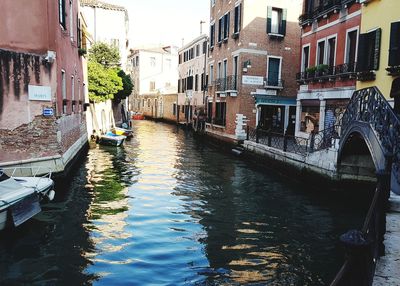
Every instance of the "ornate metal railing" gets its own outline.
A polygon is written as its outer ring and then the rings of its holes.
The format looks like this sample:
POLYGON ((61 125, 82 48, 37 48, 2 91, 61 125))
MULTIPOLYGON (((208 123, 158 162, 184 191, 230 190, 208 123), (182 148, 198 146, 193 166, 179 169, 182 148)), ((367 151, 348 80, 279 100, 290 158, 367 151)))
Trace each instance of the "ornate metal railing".
POLYGON ((225 78, 220 78, 215 80, 214 84, 216 88, 216 91, 222 91, 233 90, 237 90, 238 81, 237 80, 237 76, 235 76, 231 75, 233 76, 228 76, 225 78))
POLYGON ((283 88, 284 84, 284 80, 280 79, 276 79, 276 80, 274 79, 264 78, 264 86, 266 87, 270 87, 283 88))
POLYGON ((342 132, 345 133, 351 127, 354 122, 363 122, 369 124, 377 137, 386 154, 386 167, 377 174, 378 183, 372 203, 369 210, 362 231, 357 231, 353 230, 341 236, 341 241, 344 243, 346 251, 346 261, 331 284, 331 286, 344 285, 372 285, 376 262, 379 257, 384 254, 383 238, 385 231, 385 216, 387 207, 387 203, 390 192, 391 182, 397 181, 397 185, 400 180, 400 122, 399 118, 393 111, 391 107, 379 90, 375 87, 370 87, 365 89, 359 90, 354 93, 343 115, 342 122, 342 132))
POLYGON ((351 63, 347 63, 335 66, 327 66, 319 70, 313 70, 301 72, 296 74, 296 79, 298 83, 305 82, 313 81, 330 80, 334 80, 337 78, 346 78, 356 76, 356 63, 355 62, 351 63))
POLYGON ((310 138, 310 146, 309 151, 312 152, 332 147, 334 143, 333 140, 335 139, 339 139, 341 134, 341 127, 340 123, 315 133, 311 133, 310 138))
POLYGON ((351 126, 352 122, 359 121, 369 123, 376 134, 382 146, 387 154, 393 155, 393 167, 396 174, 398 174, 398 181, 400 181, 400 119, 394 112, 392 108, 377 87, 369 87, 355 92, 349 102, 342 119, 342 129, 344 131, 351 126))
POLYGON ((286 135, 281 133, 273 132, 265 130, 258 128, 252 128, 247 125, 247 139, 254 142, 287 152, 298 154, 305 156, 309 150, 309 140, 305 138, 298 137, 290 135, 286 135))

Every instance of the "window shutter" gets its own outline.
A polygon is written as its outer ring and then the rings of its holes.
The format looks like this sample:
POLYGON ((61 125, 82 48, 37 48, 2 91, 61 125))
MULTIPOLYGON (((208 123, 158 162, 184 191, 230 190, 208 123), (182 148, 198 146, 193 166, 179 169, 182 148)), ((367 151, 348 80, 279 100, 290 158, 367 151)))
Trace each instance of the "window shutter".
POLYGON ((228 12, 226 19, 226 24, 225 22, 226 28, 225 34, 227 36, 224 38, 228 38, 229 37, 230 23, 230 12, 228 12))
POLYGON ((268 34, 271 33, 272 16, 272 8, 273 7, 269 6, 267 8, 267 32, 268 34))
POLYGON ((379 69, 380 53, 381 34, 381 28, 378 28, 378 29, 374 31, 374 47, 373 62, 373 70, 377 70, 379 69))
POLYGON ((394 22, 396 23, 391 23, 390 45, 389 52, 389 59, 388 66, 399 66, 400 64, 400 22, 394 22))
POLYGON ((367 52, 368 34, 364 33, 359 35, 358 53, 357 60, 357 72, 359 72, 366 71, 367 70, 366 65, 367 67, 367 52))
POLYGON ((287 13, 287 9, 282 9, 282 21, 280 27, 280 32, 278 32, 282 35, 286 35, 286 29, 287 13))

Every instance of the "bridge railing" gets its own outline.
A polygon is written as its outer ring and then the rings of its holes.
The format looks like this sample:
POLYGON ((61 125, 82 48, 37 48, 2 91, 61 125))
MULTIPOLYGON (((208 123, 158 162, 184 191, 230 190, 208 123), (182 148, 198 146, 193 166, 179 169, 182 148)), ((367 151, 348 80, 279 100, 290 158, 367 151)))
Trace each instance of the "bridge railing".
POLYGON ((333 146, 335 138, 336 139, 340 139, 341 131, 341 126, 342 125, 338 124, 330 127, 326 129, 318 131, 318 132, 310 134, 310 147, 308 151, 313 152, 329 148, 333 146))
POLYGON ((392 174, 396 176, 397 183, 400 184, 400 121, 399 116, 395 114, 392 108, 377 87, 369 87, 355 92, 348 104, 342 118, 342 131, 345 132, 351 125, 355 121, 359 121, 369 123, 376 134, 382 146, 387 154, 393 156, 392 174))
POLYGON ((374 197, 365 220, 364 225, 361 231, 353 230, 341 236, 341 241, 345 245, 346 253, 346 261, 331 284, 331 286, 345 285, 372 285, 377 259, 384 254, 384 248, 383 241, 386 228, 385 220, 388 201, 390 190, 394 182, 398 187, 400 180, 400 122, 399 117, 395 113, 378 88, 374 87, 368 88, 356 91, 349 102, 342 119, 342 131, 344 135, 354 122, 362 122, 370 124, 386 154, 385 157, 386 167, 377 174, 377 186, 374 197))
POLYGON ((368 286, 372 285, 377 259, 384 254, 384 248, 383 241, 385 230, 385 219, 390 187, 388 183, 390 174, 384 172, 378 175, 378 182, 376 190, 361 231, 355 230, 348 231, 340 237, 341 243, 345 246, 346 259, 340 270, 335 277, 330 286, 338 286, 353 285, 368 286))
POLYGON ((294 136, 265 130, 260 128, 253 128, 247 125, 247 139, 254 142, 287 152, 303 155, 306 155, 309 150, 309 139, 294 136))

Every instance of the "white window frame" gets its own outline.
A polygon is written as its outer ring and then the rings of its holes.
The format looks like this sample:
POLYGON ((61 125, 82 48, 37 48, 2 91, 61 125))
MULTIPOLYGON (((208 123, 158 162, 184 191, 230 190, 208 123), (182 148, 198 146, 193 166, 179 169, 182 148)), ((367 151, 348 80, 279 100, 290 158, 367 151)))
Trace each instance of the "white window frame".
POLYGON ((357 31, 356 40, 355 58, 355 60, 357 60, 358 52, 359 39, 360 31, 359 26, 355 26, 355 27, 350 28, 346 30, 345 43, 344 59, 343 63, 348 63, 348 35, 350 32, 357 31))
POLYGON ((222 75, 225 80, 228 76, 228 59, 226 58, 224 58, 222 62, 222 75))
POLYGON ((73 20, 74 22, 73 15, 73 0, 69 0, 70 8, 69 12, 70 10, 68 17, 69 15, 70 21, 70 37, 72 43, 74 40, 74 33, 73 20))
POLYGON ((301 72, 305 72, 304 67, 305 60, 304 57, 304 50, 307 46, 308 48, 308 60, 307 67, 310 67, 310 63, 311 47, 311 43, 309 43, 302 46, 301 63, 301 72))

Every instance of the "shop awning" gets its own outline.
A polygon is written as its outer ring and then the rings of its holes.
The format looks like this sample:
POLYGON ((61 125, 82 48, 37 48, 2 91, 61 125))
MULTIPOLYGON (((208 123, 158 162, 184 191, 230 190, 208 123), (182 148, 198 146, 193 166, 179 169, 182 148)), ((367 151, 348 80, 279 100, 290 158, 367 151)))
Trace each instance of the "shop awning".
POLYGON ((290 97, 279 96, 259 95, 255 95, 256 103, 256 105, 270 105, 268 104, 275 105, 291 105, 296 106, 296 98, 290 97))

